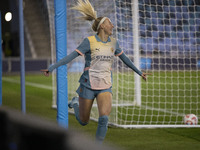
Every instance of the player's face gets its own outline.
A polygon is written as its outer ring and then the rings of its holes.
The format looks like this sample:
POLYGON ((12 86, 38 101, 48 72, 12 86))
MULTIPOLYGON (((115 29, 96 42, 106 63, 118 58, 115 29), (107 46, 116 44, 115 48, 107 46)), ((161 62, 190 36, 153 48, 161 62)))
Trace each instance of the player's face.
POLYGON ((113 34, 113 30, 114 26, 110 20, 111 19, 106 19, 103 24, 104 24, 104 28, 105 34, 106 32, 109 36, 113 34))

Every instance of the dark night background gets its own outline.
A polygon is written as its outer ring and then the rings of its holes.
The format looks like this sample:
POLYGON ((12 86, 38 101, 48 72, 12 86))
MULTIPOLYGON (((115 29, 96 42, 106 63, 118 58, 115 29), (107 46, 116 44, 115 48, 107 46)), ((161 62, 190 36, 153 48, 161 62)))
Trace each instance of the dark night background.
POLYGON ((18 5, 18 1, 16 0, 1 0, 0 3, 1 20, 2 24, 2 37, 3 43, 2 45, 4 56, 10 56, 15 57, 19 56, 19 16, 18 5), (7 12, 11 12, 12 14, 12 20, 9 22, 5 21, 5 15, 7 12))

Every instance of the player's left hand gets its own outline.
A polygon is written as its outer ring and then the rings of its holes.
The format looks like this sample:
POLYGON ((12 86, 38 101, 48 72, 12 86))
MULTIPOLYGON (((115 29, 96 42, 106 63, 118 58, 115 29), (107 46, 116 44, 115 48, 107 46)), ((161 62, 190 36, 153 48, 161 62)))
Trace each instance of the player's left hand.
POLYGON ((147 75, 153 75, 150 73, 142 73, 142 77, 146 82, 147 78, 147 75))

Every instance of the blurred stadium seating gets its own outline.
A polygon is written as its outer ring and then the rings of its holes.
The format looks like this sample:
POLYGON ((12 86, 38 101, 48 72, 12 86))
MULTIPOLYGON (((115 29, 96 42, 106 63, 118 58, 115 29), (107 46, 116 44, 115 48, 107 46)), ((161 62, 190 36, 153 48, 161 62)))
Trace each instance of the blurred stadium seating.
MULTIPOLYGON (((198 0, 188 1, 170 1, 154 0, 152 1, 144 0, 139 2, 139 16, 140 42, 140 48, 145 52, 151 52, 155 49, 159 49, 160 52, 168 53, 171 51, 177 51, 181 53, 183 52, 189 53, 194 56, 200 53, 200 39, 199 41, 200 33, 200 3, 198 0)), ((129 9, 124 9, 116 10, 125 15, 119 16, 117 15, 120 21, 117 22, 118 28, 122 29, 120 33, 126 35, 120 40, 128 41, 132 42, 131 35, 132 26, 129 26, 127 24, 131 25, 132 19, 130 16, 132 16, 131 11, 131 3, 125 3, 129 9), (123 28, 128 26, 128 31, 123 30, 123 28)), ((121 8, 123 4, 117 0, 115 4, 121 8)))
MULTIPOLYGON (((188 1, 168 1, 164 2, 161 0, 154 0, 152 1, 144 0, 139 2, 139 14, 140 20, 139 24, 140 34, 140 46, 145 52, 152 51, 157 48, 162 52, 170 52, 175 48, 180 52, 184 51, 196 55, 196 52, 200 52, 200 5, 198 0, 188 1), (151 46, 148 44, 151 43, 151 46)), ((25 0, 26 4, 25 11, 25 19, 30 32, 33 39, 38 40, 33 43, 43 43, 41 44, 47 43, 47 44, 35 49, 37 53, 38 57, 43 57, 50 56, 49 39, 48 35, 49 29, 48 14, 46 1, 35 0, 33 3, 31 0, 25 0), (36 18, 39 20, 31 20, 31 18, 36 18), (41 24, 34 24, 31 22, 37 22, 41 24), (40 31, 46 29, 44 33, 40 31), (42 37, 43 36, 42 40, 38 37, 42 37), (41 41, 45 39, 47 41, 41 41), (32 11, 35 10, 35 12, 32 11)), ((118 16, 119 12, 116 12, 117 18, 121 18, 117 22, 117 26, 122 29, 122 30, 118 31, 125 35, 121 41, 122 42, 128 42, 132 45, 132 19, 131 5, 130 0, 126 0, 126 4, 124 8, 120 10, 116 9, 116 11, 120 11, 120 13, 125 15, 118 16), (123 31, 124 27, 127 29, 123 31)), ((84 26, 83 29, 79 26, 77 26, 77 29, 73 31, 80 33, 80 30, 86 30, 84 26)), ((115 1, 116 6, 124 7, 122 2, 115 1)), ((68 38, 70 44, 76 45, 71 38, 68 38)), ((73 37, 73 39, 78 39, 81 37, 74 37, 75 33, 67 37, 73 37)), ((76 29, 76 24, 69 22, 69 26, 73 25, 76 29)), ((102 5, 106 7, 107 3, 105 0, 102 5)), ((110 15, 114 17, 114 13, 110 15)), ((67 15, 73 15, 72 13, 67 15)), ((34 44, 37 48, 36 44, 34 44)), ((76 18, 76 16, 73 17, 76 18)))
MULTIPOLYGON (((187 0, 180 1, 180 0, 173 1, 153 0, 151 1, 147 0, 139 1, 139 20, 140 46, 141 54, 159 54, 158 57, 162 56, 179 57, 185 57, 189 56, 197 62, 198 62, 200 55, 200 0, 194 0, 191 1, 187 0)), ((50 63, 50 38, 49 19, 46 1, 36 0, 24 0, 25 4, 24 9, 26 42, 27 48, 25 53, 33 67, 27 67, 26 70, 33 69, 32 71, 38 71, 42 68, 46 68, 50 63), (37 63, 32 58, 40 60, 37 63), (42 65, 38 66, 39 62, 42 65)), ((133 23, 131 11, 131 0, 122 1, 116 0, 115 3, 116 6, 115 11, 109 10, 108 14, 110 18, 119 18, 114 23, 118 27, 114 29, 117 33, 118 39, 124 50, 133 48, 132 22, 133 23)), ((87 36, 86 33, 92 30, 86 25, 81 26, 76 19, 75 21, 68 21, 67 25, 68 35, 67 43, 68 53, 74 50, 79 43, 87 36), (80 34, 81 31, 84 35, 80 34)), ((15 60, 4 59, 4 70, 8 71, 12 71, 15 60)), ((69 0, 67 4, 68 12, 69 10, 68 17, 75 18, 79 15, 68 8, 76 1, 69 0)), ((108 7, 108 1, 101 1, 101 7, 108 7)), ((103 12, 97 6, 98 12, 101 15, 108 12, 103 12)), ((128 55, 132 55, 133 51, 127 51, 128 55)), ((194 62, 193 60, 189 62, 194 62)), ((18 70, 19 67, 15 69, 18 70)), ((147 55, 148 57, 152 56, 147 55)))

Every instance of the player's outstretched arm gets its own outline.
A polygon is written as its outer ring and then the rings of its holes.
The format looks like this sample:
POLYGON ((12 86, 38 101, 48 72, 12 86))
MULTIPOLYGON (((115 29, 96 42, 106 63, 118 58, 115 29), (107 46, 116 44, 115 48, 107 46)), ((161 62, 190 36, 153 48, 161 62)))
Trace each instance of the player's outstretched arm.
POLYGON ((125 64, 139 75, 142 76, 142 72, 136 68, 132 61, 124 54, 126 53, 122 53, 119 57, 125 64))
POLYGON ((125 63, 125 64, 139 75, 146 81, 147 77, 147 75, 152 75, 149 73, 143 73, 135 67, 132 61, 123 53, 123 54, 118 57, 125 63))
POLYGON ((74 59, 80 55, 75 51, 73 52, 56 63, 52 65, 47 69, 43 69, 41 70, 44 74, 44 75, 48 77, 50 72, 52 72, 52 71, 60 66, 64 65, 70 62, 74 59))

